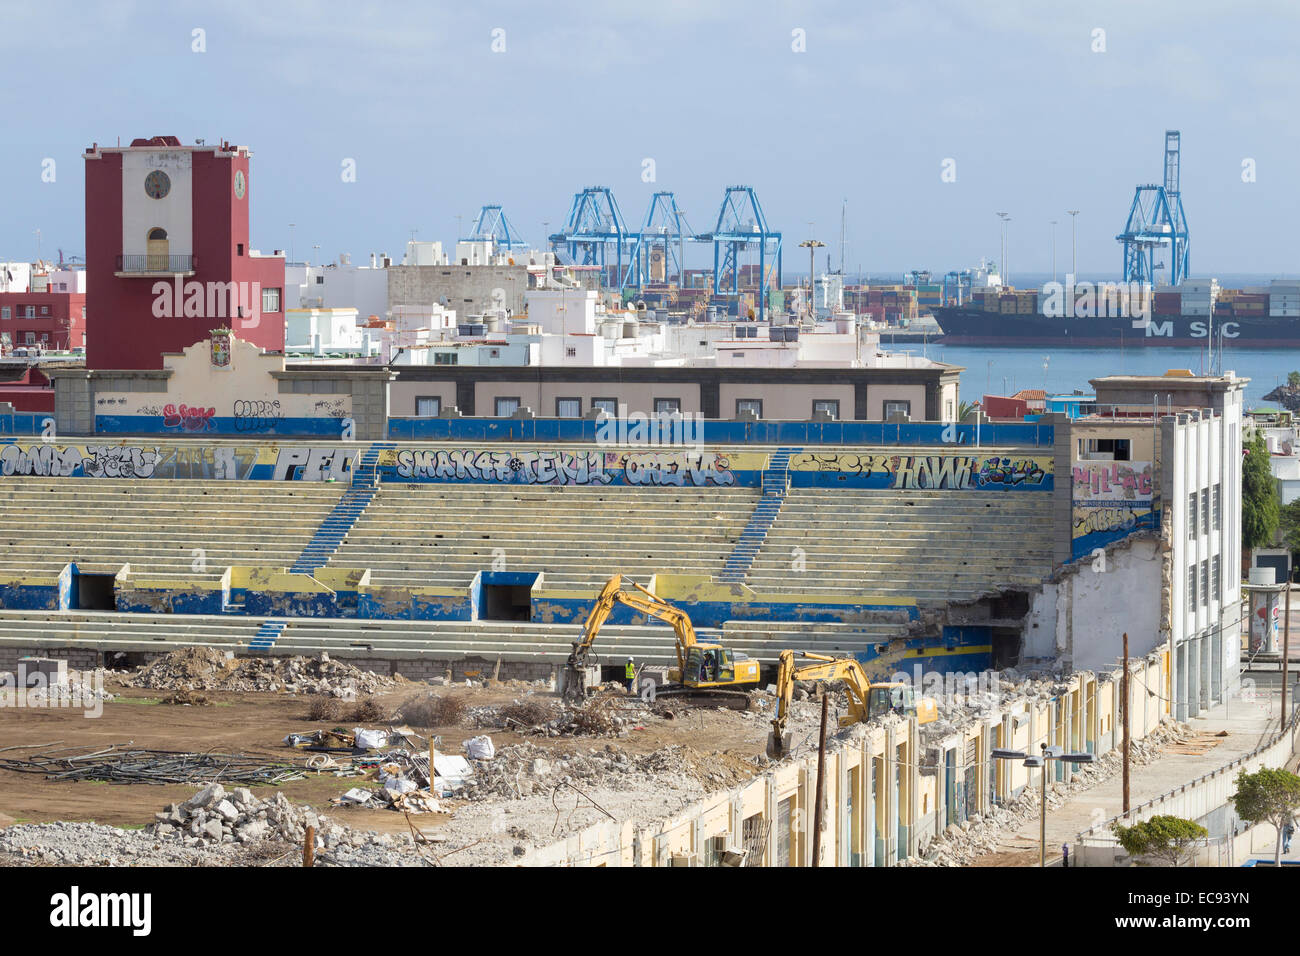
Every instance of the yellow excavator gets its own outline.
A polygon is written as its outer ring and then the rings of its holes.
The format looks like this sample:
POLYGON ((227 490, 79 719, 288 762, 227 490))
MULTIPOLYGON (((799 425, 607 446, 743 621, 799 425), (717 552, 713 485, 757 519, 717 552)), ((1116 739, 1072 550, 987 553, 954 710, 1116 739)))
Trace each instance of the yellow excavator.
MULTIPOLYGON (((862 664, 854 658, 836 658, 804 651, 799 656, 814 662, 799 667, 795 666, 796 651, 786 649, 780 653, 777 683, 777 711, 772 723, 773 730, 768 740, 767 755, 776 759, 790 750, 791 738, 785 731, 795 681, 841 680, 845 682, 848 699, 848 712, 838 720, 843 728, 890 712, 916 717, 918 724, 926 724, 937 720, 937 703, 932 697, 917 698, 911 686, 898 682, 872 682, 862 664)), ((871 663, 886 663, 887 659, 871 663)))
POLYGON ((622 604, 669 624, 675 634, 677 666, 668 670, 668 686, 655 689, 656 696, 685 696, 700 700, 742 706, 748 702, 744 689, 760 682, 759 661, 718 644, 700 643, 687 613, 668 603, 640 584, 628 581, 635 590, 625 590, 623 575, 615 574, 604 585, 585 623, 581 637, 574 642, 566 664, 565 696, 581 699, 586 693, 584 676, 595 657, 592 651, 597 635, 616 605, 622 604))

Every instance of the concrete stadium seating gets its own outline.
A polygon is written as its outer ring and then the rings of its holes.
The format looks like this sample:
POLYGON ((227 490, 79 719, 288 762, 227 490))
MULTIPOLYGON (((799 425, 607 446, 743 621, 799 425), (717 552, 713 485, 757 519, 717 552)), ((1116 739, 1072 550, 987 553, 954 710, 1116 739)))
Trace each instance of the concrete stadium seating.
POLYGON ((433 484, 429 485, 385 485, 330 560, 330 567, 371 568, 371 582, 378 585, 469 586, 475 571, 492 569, 496 558, 503 555, 506 571, 545 571, 545 587, 595 588, 616 570, 643 580, 656 571, 717 574, 751 515, 760 495, 756 489, 653 487, 560 487, 433 484))
POLYGON ((130 562, 133 574, 216 578, 231 564, 291 566, 346 489, 344 485, 317 482, 104 480, 85 478, 48 479, 12 476, 0 483, 0 572, 55 575, 70 561, 84 573, 114 573, 130 562), (205 551, 206 573, 196 574, 193 569, 194 548, 205 551))
POLYGON ((783 506, 754 561, 745 583, 758 589, 797 589, 802 592, 829 593, 853 589, 884 595, 908 596, 925 603, 967 600, 1001 587, 1031 587, 1052 570, 1052 495, 1044 493, 1023 492, 859 490, 794 488, 789 491, 783 506), (806 568, 801 573, 792 569, 798 556, 806 568))
MULTIPOLYGON (((512 662, 563 663, 582 626, 505 622, 364 621, 341 619, 292 618, 271 649, 273 655, 316 655, 323 650, 340 657, 453 659, 471 655, 512 662)), ((0 646, 32 649, 70 647, 130 653, 160 653, 188 646, 209 646, 244 654, 266 618, 239 616, 135 614, 84 611, 64 612, 0 611, 0 646)), ((776 625, 769 622, 728 621, 722 630, 700 629, 699 639, 718 642, 772 665, 783 648, 792 647, 835 654, 860 652, 899 633, 896 625, 776 625)), ((615 664, 631 654, 639 663, 666 664, 676 661, 671 629, 658 625, 603 627, 595 648, 600 658, 615 664)))

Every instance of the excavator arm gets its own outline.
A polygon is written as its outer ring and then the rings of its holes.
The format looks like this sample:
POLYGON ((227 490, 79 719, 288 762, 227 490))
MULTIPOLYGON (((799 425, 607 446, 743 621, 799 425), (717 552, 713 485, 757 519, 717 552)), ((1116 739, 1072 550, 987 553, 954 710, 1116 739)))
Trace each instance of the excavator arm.
POLYGON ((795 666, 796 651, 782 650, 779 660, 777 688, 777 712, 772 722, 773 732, 769 739, 767 750, 769 757, 779 757, 789 749, 790 739, 785 730, 795 680, 845 680, 849 703, 848 713, 840 718, 840 726, 847 726, 870 718, 891 709, 902 708, 904 712, 915 715, 918 724, 928 724, 938 719, 937 703, 933 698, 913 696, 913 689, 898 684, 873 682, 867 666, 875 673, 903 658, 909 650, 904 643, 884 651, 865 666, 854 658, 836 658, 804 651, 798 656, 814 662, 800 667, 795 666))
POLYGON ((637 591, 627 591, 623 589, 624 580, 622 574, 615 574, 607 580, 589 614, 579 639, 574 641, 567 663, 570 672, 576 672, 587 665, 589 655, 601 628, 605 624, 616 605, 622 604, 669 624, 674 632, 678 667, 684 672, 688 653, 697 643, 696 634, 688 614, 668 603, 640 584, 630 582, 637 591))
POLYGON ((845 682, 849 705, 848 713, 840 719, 840 726, 847 726, 867 719, 871 682, 862 665, 854 658, 834 658, 805 651, 800 656, 815 662, 799 667, 795 666, 795 651, 786 649, 780 653, 777 680, 777 712, 772 722, 773 734, 769 741, 769 755, 778 756, 789 749, 790 741, 785 729, 795 682, 801 680, 808 681, 841 680, 845 682))
POLYGON ((622 595, 622 574, 615 574, 606 581, 585 623, 581 637, 573 643, 572 649, 567 663, 570 668, 580 668, 586 664, 588 654, 600 629, 611 614, 614 607, 622 595))

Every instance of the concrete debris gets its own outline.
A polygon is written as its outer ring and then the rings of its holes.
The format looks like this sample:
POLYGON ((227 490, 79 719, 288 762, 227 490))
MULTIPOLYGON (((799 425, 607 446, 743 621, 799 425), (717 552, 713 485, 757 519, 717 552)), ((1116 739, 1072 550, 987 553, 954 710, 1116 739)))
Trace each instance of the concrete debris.
MULTIPOLYGON (((974 815, 960 826, 952 825, 927 845, 919 857, 899 864, 905 866, 964 866, 979 857, 1003 849, 1001 842, 1007 835, 1040 816, 1040 794, 1037 771, 1033 771, 1031 782, 1016 800, 993 808, 985 815, 974 815)), ((1096 763, 1078 765, 1069 784, 1049 783, 1047 801, 1049 810, 1060 807, 1073 795, 1087 790, 1119 774, 1122 770, 1122 755, 1117 748, 1102 756, 1096 763)), ((1183 739, 1193 733, 1188 725, 1167 721, 1145 738, 1131 741, 1131 757, 1133 765, 1142 766, 1158 759, 1162 750, 1170 741, 1183 739)))
POLYGON ((707 754, 684 745, 676 745, 640 755, 626 753, 608 744, 602 749, 564 752, 523 743, 501 748, 492 761, 474 761, 475 772, 456 796, 471 801, 516 800, 551 791, 562 782, 620 790, 633 790, 641 787, 711 791, 728 788, 755 775, 766 759, 729 753, 707 754))
MULTIPOLYGON (((72 707, 83 708, 114 699, 115 695, 104 690, 104 669, 83 671, 71 670, 60 671, 55 680, 36 679, 36 675, 29 675, 29 687, 21 689, 23 705, 30 708, 45 707, 72 707)), ((7 699, 21 692, 11 674, 0 677, 0 703, 13 704, 7 699)))
POLYGON ((124 675, 119 681, 128 686, 152 689, 196 691, 269 692, 327 695, 346 700, 400 686, 407 682, 400 675, 390 677, 362 670, 345 662, 332 660, 325 652, 315 658, 227 658, 226 654, 213 648, 195 647, 176 650, 158 658, 131 674, 124 675))

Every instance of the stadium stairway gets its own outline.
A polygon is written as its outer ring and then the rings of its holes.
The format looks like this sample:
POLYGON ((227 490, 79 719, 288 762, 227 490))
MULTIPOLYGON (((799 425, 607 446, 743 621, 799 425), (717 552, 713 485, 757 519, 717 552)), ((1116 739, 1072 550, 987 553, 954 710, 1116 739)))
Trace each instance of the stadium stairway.
POLYGON ((293 573, 311 574, 326 564, 379 491, 379 481, 376 466, 381 449, 396 447, 393 443, 371 443, 363 454, 352 476, 350 486, 317 530, 312 539, 289 570, 293 573))
POLYGON ((768 466, 761 475, 761 496, 748 523, 717 577, 720 583, 743 583, 768 533, 779 514, 789 486, 789 465, 791 456, 800 452, 802 448, 779 448, 770 458, 768 466))

